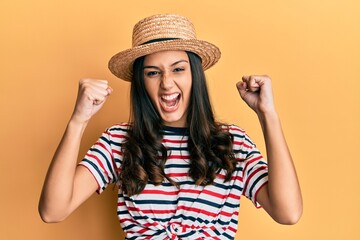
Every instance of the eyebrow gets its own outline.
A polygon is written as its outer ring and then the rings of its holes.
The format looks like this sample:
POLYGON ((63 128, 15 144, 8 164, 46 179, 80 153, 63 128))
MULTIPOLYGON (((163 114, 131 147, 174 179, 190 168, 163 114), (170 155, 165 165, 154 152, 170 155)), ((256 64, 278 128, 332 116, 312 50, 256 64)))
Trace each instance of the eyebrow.
MULTIPOLYGON (((182 62, 190 63, 188 61, 184 60, 180 60, 178 61, 177 61, 170 65, 170 67, 174 66, 182 62)), ((160 69, 160 68, 156 66, 152 66, 151 65, 147 66, 144 66, 143 69, 150 68, 160 69)))

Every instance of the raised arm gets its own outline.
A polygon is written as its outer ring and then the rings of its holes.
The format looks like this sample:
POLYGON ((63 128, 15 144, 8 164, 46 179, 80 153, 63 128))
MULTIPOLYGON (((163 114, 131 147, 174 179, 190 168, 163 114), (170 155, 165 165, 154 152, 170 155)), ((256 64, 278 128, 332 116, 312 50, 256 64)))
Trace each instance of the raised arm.
POLYGON ((41 217, 44 222, 58 222, 64 219, 95 192, 97 188, 97 184, 94 178, 88 170, 81 166, 77 167, 77 160, 79 152, 80 144, 83 134, 88 122, 95 113, 101 108, 112 91, 111 87, 108 86, 108 82, 105 80, 84 79, 79 82, 78 96, 73 113, 58 147, 51 162, 43 187, 39 203, 39 212, 41 217))
POLYGON ((244 76, 241 81, 236 84, 241 97, 257 114, 261 125, 265 141, 267 154, 268 166, 268 183, 260 189, 257 195, 257 200, 274 220, 283 224, 295 224, 300 218, 302 214, 302 198, 299 184, 292 158, 283 133, 279 117, 275 109, 273 97, 270 77, 253 75, 254 76, 244 76))

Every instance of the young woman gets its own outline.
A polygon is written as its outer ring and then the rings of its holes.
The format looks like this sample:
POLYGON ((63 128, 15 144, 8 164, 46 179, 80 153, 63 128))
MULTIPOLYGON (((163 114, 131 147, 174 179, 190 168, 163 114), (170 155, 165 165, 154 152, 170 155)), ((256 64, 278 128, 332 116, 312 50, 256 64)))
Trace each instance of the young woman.
POLYGON ((113 126, 107 129, 78 165, 77 160, 81 138, 89 120, 103 105, 113 90, 105 80, 81 79, 75 109, 49 168, 39 205, 40 215, 45 222, 57 222, 63 220, 96 191, 100 193, 111 183, 118 184, 118 217, 127 239, 233 239, 237 229, 237 222, 241 195, 247 196, 258 207, 262 206, 275 221, 284 224, 295 224, 302 214, 302 201, 300 189, 291 156, 287 146, 273 101, 271 79, 267 76, 244 76, 237 86, 240 96, 258 116, 264 135, 267 153, 267 163, 241 127, 215 122, 208 94, 204 71, 215 64, 220 58, 220 50, 214 45, 196 38, 193 26, 187 18, 177 15, 165 14, 147 17, 135 25, 133 33, 133 47, 115 55, 109 62, 109 68, 117 77, 131 82, 131 121, 113 126))

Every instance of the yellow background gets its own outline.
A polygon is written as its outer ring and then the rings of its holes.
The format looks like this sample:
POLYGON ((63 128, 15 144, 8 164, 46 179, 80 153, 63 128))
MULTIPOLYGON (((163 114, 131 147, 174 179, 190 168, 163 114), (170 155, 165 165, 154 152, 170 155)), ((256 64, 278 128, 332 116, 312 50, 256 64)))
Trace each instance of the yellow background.
POLYGON ((360 2, 356 0, 251 1, 229 0, 215 1, 203 0, 187 1, 153 0, 149 1, 39 0, 2 0, 0 4, 0 144, 1 150, 0 173, 0 239, 122 239, 123 235, 117 222, 115 204, 116 192, 110 188, 100 196, 95 195, 63 222, 58 224, 43 224, 37 212, 38 199, 47 168, 72 111, 77 91, 78 80, 83 77, 108 79, 115 91, 104 107, 93 119, 86 132, 80 155, 84 154, 105 128, 115 123, 129 120, 129 84, 116 79, 107 69, 107 61, 113 54, 130 46, 132 26, 141 18, 157 13, 179 13, 188 16, 196 26, 198 37, 214 43, 222 50, 222 58, 218 64, 207 72, 208 81, 215 112, 219 120, 237 124, 246 129, 265 155, 265 150, 259 125, 255 116, 240 99, 234 85, 244 74, 267 74, 272 76, 277 107, 297 169, 303 193, 304 203, 304 214, 299 223, 293 226, 278 225, 262 210, 256 210, 249 201, 243 198, 240 212, 237 239, 360 239, 360 160, 359 156, 360 140, 360 2))

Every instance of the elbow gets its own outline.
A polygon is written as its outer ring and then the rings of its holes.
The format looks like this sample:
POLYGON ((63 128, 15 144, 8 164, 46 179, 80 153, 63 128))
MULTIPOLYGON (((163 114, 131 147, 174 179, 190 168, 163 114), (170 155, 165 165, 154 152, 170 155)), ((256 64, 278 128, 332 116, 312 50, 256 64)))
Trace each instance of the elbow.
POLYGON ((67 218, 65 217, 61 217, 54 214, 50 214, 40 211, 39 210, 40 217, 44 223, 56 223, 61 222, 67 218))
POLYGON ((41 220, 45 223, 57 223, 62 221, 66 219, 67 216, 63 214, 62 215, 60 211, 57 212, 53 211, 51 211, 45 207, 39 204, 38 210, 41 220))
POLYGON ((277 223, 285 225, 293 225, 299 222, 300 219, 302 215, 302 207, 296 210, 293 210, 286 213, 280 214, 281 215, 274 218, 274 219, 277 223))
POLYGON ((276 222, 280 224, 287 225, 295 225, 300 220, 301 216, 298 216, 294 214, 294 216, 290 216, 285 218, 279 219, 275 219, 276 222))

